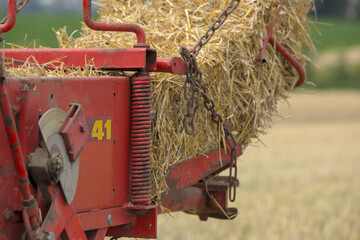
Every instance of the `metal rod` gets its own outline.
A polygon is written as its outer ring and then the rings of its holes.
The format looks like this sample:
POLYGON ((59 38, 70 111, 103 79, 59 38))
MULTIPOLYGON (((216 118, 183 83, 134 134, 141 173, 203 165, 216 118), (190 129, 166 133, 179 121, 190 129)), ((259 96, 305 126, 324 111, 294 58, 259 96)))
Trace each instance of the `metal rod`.
POLYGON ((132 32, 136 34, 137 38, 137 42, 136 47, 147 47, 146 42, 146 38, 145 33, 142 28, 138 25, 134 24, 112 23, 103 23, 97 22, 92 19, 92 7, 91 0, 83 0, 83 18, 86 25, 91 29, 101 31, 109 31, 128 32, 132 32))
POLYGON ((300 87, 304 82, 306 77, 304 68, 302 66, 291 54, 290 52, 286 50, 286 49, 281 43, 274 39, 274 37, 271 37, 269 40, 272 45, 275 43, 276 50, 280 52, 285 58, 297 71, 299 75, 299 79, 296 84, 295 87, 300 87))
POLYGON ((38 225, 38 218, 37 214, 38 210, 37 206, 36 201, 32 195, 30 189, 28 175, 22 151, 18 134, 16 127, 16 123, 13 115, 11 109, 10 101, 5 86, 5 75, 3 67, 3 61, 0 55, 0 108, 6 132, 8 137, 9 145, 11 151, 14 164, 18 177, 20 194, 21 193, 23 198, 22 201, 25 208, 26 204, 27 209, 31 215, 30 220, 31 225, 34 230, 38 225))
POLYGON ((266 48, 269 42, 270 42, 270 44, 274 46, 276 50, 280 52, 285 58, 297 71, 299 75, 299 79, 295 85, 295 87, 297 87, 301 86, 304 82, 306 77, 304 68, 301 65, 281 43, 274 39, 273 32, 276 23, 277 23, 281 9, 283 6, 284 1, 283 0, 279 0, 279 4, 272 21, 268 28, 267 32, 267 36, 263 41, 263 45, 261 49, 260 50, 260 61, 263 63, 267 63, 267 61, 265 57, 266 48))
POLYGON ((281 9, 283 5, 283 0, 280 0, 279 5, 276 11, 272 21, 269 27, 268 28, 267 32, 267 36, 263 41, 263 45, 261 49, 260 50, 260 59, 262 63, 266 63, 267 61, 265 57, 265 54, 266 48, 268 44, 269 40, 273 35, 273 30, 278 19, 280 12, 281 9))
POLYGON ((5 33, 11 30, 14 26, 16 21, 17 9, 17 1, 15 0, 9 0, 8 3, 8 13, 6 22, 4 24, 0 24, 0 31, 1 33, 5 33))
POLYGON ((156 72, 168 72, 173 74, 177 74, 184 75, 186 72, 186 66, 184 62, 181 58, 177 57, 172 57, 171 59, 167 58, 157 58, 157 65, 155 73, 156 72))

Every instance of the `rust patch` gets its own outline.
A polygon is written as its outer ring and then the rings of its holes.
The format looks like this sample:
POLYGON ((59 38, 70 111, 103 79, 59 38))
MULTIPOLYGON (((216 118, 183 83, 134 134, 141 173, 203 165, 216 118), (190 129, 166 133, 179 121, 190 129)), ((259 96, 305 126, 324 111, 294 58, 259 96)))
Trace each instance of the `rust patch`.
MULTIPOLYGON (((0 165, 0 175, 11 175, 14 171, 14 167, 13 165, 5 167, 6 166, 0 165)), ((10 163, 10 160, 9 161, 10 163)))
POLYGON ((10 145, 10 149, 13 150, 17 148, 18 147, 20 147, 20 143, 18 142, 14 144, 12 144, 10 145))
POLYGON ((12 128, 13 131, 14 124, 13 119, 10 113, 7 113, 4 118, 5 127, 6 126, 12 128))

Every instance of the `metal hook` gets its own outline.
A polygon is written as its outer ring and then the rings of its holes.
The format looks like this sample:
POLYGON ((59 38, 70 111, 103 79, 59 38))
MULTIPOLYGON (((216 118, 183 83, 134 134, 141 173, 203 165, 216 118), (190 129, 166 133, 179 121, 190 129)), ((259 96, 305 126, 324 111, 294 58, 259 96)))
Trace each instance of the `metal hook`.
POLYGON ((263 41, 263 45, 261 49, 260 50, 260 61, 265 64, 267 61, 265 57, 265 55, 266 47, 270 41, 271 45, 275 47, 276 51, 280 52, 285 59, 296 69, 299 75, 299 79, 295 85, 295 87, 299 87, 300 86, 304 83, 305 79, 305 71, 301 64, 300 64, 284 46, 273 37, 273 30, 277 21, 284 2, 283 0, 280 0, 276 11, 272 21, 268 28, 267 35, 267 36, 263 41))

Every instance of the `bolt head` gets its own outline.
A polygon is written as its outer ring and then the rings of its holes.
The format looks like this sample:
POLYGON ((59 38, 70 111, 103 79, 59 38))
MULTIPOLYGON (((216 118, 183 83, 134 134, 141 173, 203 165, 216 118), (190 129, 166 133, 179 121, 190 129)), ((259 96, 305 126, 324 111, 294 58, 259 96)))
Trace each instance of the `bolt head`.
POLYGON ((109 213, 107 216, 107 224, 110 225, 112 221, 112 217, 109 213))
POLYGON ((10 221, 14 218, 15 215, 14 212, 9 209, 5 209, 4 213, 4 217, 5 221, 9 222, 10 221))
POLYGON ((51 232, 47 232, 45 235, 45 240, 55 240, 55 234, 51 232))

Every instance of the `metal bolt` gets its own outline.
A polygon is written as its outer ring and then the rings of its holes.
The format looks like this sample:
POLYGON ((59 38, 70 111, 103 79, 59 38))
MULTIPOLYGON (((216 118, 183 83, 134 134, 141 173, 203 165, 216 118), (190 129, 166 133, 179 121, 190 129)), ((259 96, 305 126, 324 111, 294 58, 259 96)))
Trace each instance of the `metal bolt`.
POLYGON ((110 225, 112 221, 112 217, 109 213, 107 216, 107 224, 110 225))
POLYGON ((4 213, 4 217, 5 221, 9 221, 8 222, 12 220, 13 219, 15 215, 14 212, 9 209, 5 209, 4 213))
POLYGON ((45 240, 55 240, 55 234, 51 232, 47 232, 46 234, 45 232, 45 240))
POLYGON ((63 161, 62 156, 58 153, 53 153, 51 156, 50 160, 49 160, 47 168, 51 179, 53 180, 51 181, 57 182, 59 179, 60 175, 63 170, 63 161))

